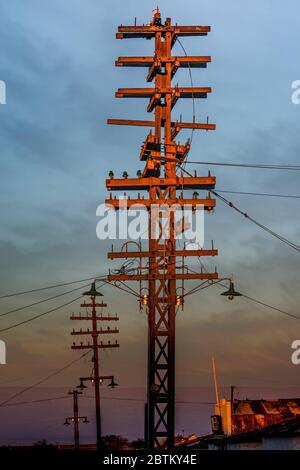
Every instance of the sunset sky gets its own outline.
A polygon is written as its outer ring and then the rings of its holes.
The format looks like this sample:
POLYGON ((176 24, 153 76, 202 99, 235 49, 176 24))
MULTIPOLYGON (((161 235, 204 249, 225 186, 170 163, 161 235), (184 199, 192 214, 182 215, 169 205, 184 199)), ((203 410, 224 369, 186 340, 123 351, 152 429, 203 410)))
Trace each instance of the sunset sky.
MULTIPOLYGON (((105 180, 110 169, 120 178, 125 169, 132 177, 140 167, 139 151, 148 129, 106 126, 107 118, 149 119, 146 109, 147 100, 118 100, 113 96, 118 87, 146 86, 145 69, 113 67, 117 56, 153 55, 153 41, 114 39, 118 24, 148 23, 155 3, 143 0, 43 0, 0 0, 0 80, 6 81, 7 105, 0 105, 1 166, 0 295, 107 274, 108 267, 118 267, 105 258, 111 243, 96 238, 96 208, 106 197, 105 180)), ((188 55, 212 55, 212 62, 207 69, 193 70, 193 86, 211 86, 214 92, 205 100, 196 100, 196 122, 205 122, 207 116, 218 128, 211 133, 195 132, 189 159, 202 161, 280 164, 299 164, 299 131, 300 107, 291 103, 291 83, 299 78, 299 6, 297 1, 219 0, 160 0, 159 5, 162 15, 184 25, 212 25, 209 36, 181 39, 188 55)), ((177 314, 177 383, 180 388, 212 387, 211 354, 215 354, 220 385, 273 388, 300 387, 300 368, 291 364, 291 342, 300 338, 300 321, 256 304, 242 297, 231 302, 220 296, 221 288, 211 287, 185 301, 185 310, 177 314)), ((218 259, 204 261, 213 271, 216 263, 221 277, 233 276, 238 291, 300 317, 299 253, 262 231, 218 200, 214 214, 206 217, 205 234, 206 246, 212 239, 219 250, 218 259)), ((7 365, 0 365, 0 401, 16 390, 36 382, 81 355, 69 349, 72 342, 70 313, 80 311, 78 301, 37 320, 0 334, 7 346, 7 365)), ((120 350, 103 353, 103 373, 115 374, 120 385, 116 395, 131 396, 130 389, 144 389, 146 382, 147 327, 145 315, 138 310, 137 299, 106 285, 100 289, 113 312, 120 315, 120 350)), ((285 194, 300 196, 298 172, 213 166, 197 166, 198 174, 206 175, 209 169, 217 178, 216 190, 285 194)), ((299 243, 299 199, 222 194, 249 215, 295 243, 299 243)), ((42 304, 0 318, 0 330, 78 297, 88 282, 82 282, 82 289, 42 304)), ((32 294, 1 299, 0 314, 76 288, 78 284, 32 294)), ((77 386, 79 376, 90 372, 90 360, 85 358, 45 384, 49 388, 77 386)), ((177 103, 173 113, 174 119, 192 120, 192 104, 189 99, 177 103)), ((188 69, 176 73, 174 82, 191 87, 188 69)), ((9 410, 17 426, 23 426, 16 407, 9 410)), ((39 411, 47 425, 47 410, 40 406, 39 411)), ((180 135, 182 143, 191 135, 187 132, 180 135)), ((173 53, 183 55, 177 43, 173 53)), ((30 395, 31 399, 40 397, 37 391, 30 395)), ((191 164, 186 167, 192 171, 196 168, 191 164)))

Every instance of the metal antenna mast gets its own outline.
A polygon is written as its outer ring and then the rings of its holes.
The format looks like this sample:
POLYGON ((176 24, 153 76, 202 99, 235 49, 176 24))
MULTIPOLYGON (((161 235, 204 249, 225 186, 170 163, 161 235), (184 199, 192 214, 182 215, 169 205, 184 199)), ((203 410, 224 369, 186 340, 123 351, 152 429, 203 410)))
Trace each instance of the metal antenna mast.
MULTIPOLYGON (((140 160, 145 162, 145 169, 137 174, 137 178, 129 178, 125 171, 122 179, 116 179, 111 171, 105 185, 109 191, 146 191, 148 198, 139 194, 133 198, 125 196, 128 210, 137 203, 147 208, 149 215, 149 242, 148 251, 134 251, 125 250, 107 253, 110 259, 122 259, 136 258, 140 260, 140 265, 132 275, 123 270, 116 274, 109 274, 108 281, 133 281, 146 282, 148 294, 141 295, 141 303, 146 305, 149 325, 148 346, 148 388, 146 414, 146 449, 161 448, 172 448, 174 444, 175 363, 175 317, 177 306, 183 304, 183 295, 178 295, 176 288, 177 281, 204 279, 211 280, 219 278, 217 272, 206 272, 192 273, 185 267, 184 261, 187 257, 216 256, 218 252, 214 249, 177 250, 174 212, 170 206, 182 209, 186 206, 192 207, 194 211, 201 206, 210 211, 215 207, 215 200, 208 195, 205 199, 198 198, 198 193, 194 191, 193 198, 184 198, 184 190, 209 190, 215 188, 216 178, 210 175, 203 177, 189 177, 177 176, 175 169, 183 163, 190 149, 190 141, 183 145, 176 142, 175 138, 182 129, 192 129, 215 130, 215 124, 204 123, 172 121, 171 112, 179 98, 206 98, 211 91, 210 87, 184 87, 172 86, 172 79, 179 67, 205 67, 212 59, 206 56, 172 56, 172 49, 178 37, 207 35, 210 30, 210 26, 186 26, 172 25, 169 17, 163 24, 157 7, 150 23, 142 26, 118 26, 117 39, 134 38, 155 39, 154 57, 119 57, 115 66, 148 67, 147 83, 154 81, 153 88, 120 88, 116 93, 117 98, 149 98, 147 112, 154 112, 154 120, 131 120, 109 119, 107 124, 143 126, 152 128, 143 144, 140 154, 140 160), (164 207, 169 214, 169 235, 165 237, 162 214, 158 216, 151 209, 158 205, 164 207), (146 268, 141 267, 143 258, 149 260, 146 268), (181 261, 180 272, 176 261, 178 256, 181 261), (158 228, 159 236, 153 236, 158 228)), ((118 209, 124 207, 124 201, 111 195, 106 204, 118 209)))

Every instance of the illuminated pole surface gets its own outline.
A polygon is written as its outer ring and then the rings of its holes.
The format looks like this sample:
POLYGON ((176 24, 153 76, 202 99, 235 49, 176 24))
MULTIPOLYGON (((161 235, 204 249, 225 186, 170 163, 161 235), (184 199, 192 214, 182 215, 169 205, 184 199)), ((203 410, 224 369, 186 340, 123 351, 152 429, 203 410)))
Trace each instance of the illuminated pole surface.
MULTIPOLYGON (((137 178, 127 178, 117 179, 112 176, 106 182, 107 189, 111 191, 136 190, 147 191, 150 198, 138 197, 127 199, 127 209, 136 204, 147 206, 149 213, 149 252, 130 252, 126 250, 108 253, 109 259, 128 258, 148 259, 148 268, 146 274, 142 268, 135 274, 110 274, 107 278, 111 281, 146 281, 148 286, 148 375, 146 415, 146 449, 163 448, 171 449, 174 445, 175 366, 175 317, 177 301, 176 282, 191 279, 218 279, 217 272, 189 273, 183 266, 184 258, 191 256, 217 256, 217 249, 177 250, 175 237, 174 212, 170 210, 169 235, 165 238, 162 218, 152 214, 150 209, 155 205, 176 205, 181 207, 188 205, 195 209, 199 205, 210 211, 215 207, 215 200, 209 196, 200 200, 197 195, 185 200, 182 193, 186 189, 214 189, 216 180, 214 176, 198 177, 189 177, 177 176, 176 168, 183 163, 190 149, 190 142, 180 146, 175 140, 176 135, 183 129, 194 129, 215 130, 215 124, 175 122, 171 120, 171 112, 179 98, 206 98, 211 89, 207 87, 172 87, 172 79, 179 67, 205 67, 211 59, 203 56, 181 57, 172 57, 172 47, 179 36, 205 36, 211 29, 207 26, 184 26, 172 25, 169 17, 163 25, 158 7, 150 24, 143 26, 119 26, 117 35, 117 39, 132 38, 155 39, 155 51, 153 57, 120 57, 116 62, 117 66, 149 67, 147 82, 154 81, 154 88, 120 88, 116 93, 116 97, 125 98, 149 98, 148 112, 154 111, 154 121, 108 119, 108 123, 118 125, 133 125, 151 127, 140 154, 140 160, 145 162, 144 172, 137 178), (182 261, 181 271, 177 272, 176 260, 178 256, 182 261), (159 237, 153 237, 157 224, 159 228, 159 237), (176 194, 180 189, 181 195, 176 194)), ((121 206, 120 200, 111 196, 105 202, 119 210, 121 206)))

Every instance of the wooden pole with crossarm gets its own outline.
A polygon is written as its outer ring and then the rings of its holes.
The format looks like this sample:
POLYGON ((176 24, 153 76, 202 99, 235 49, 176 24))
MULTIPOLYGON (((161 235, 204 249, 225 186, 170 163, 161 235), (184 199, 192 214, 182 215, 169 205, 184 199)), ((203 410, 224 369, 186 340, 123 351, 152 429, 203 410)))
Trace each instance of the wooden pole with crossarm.
MULTIPOLYGON (((127 210, 136 204, 142 204, 148 212, 149 224, 148 251, 142 251, 141 247, 136 251, 123 250, 119 252, 113 251, 107 254, 110 259, 134 258, 147 260, 147 268, 138 267, 136 272, 121 270, 108 275, 108 281, 136 281, 147 284, 147 294, 141 295, 141 303, 146 306, 148 317, 148 375, 146 417, 146 447, 150 450, 154 448, 171 449, 174 445, 175 364, 175 319, 176 309, 184 299, 178 293, 177 282, 192 279, 218 280, 217 272, 208 272, 191 273, 185 267, 185 260, 191 256, 215 256, 219 253, 213 248, 209 250, 198 249, 192 250, 177 248, 174 211, 170 211, 169 237, 165 237, 161 217, 157 218, 151 211, 153 205, 175 206, 183 208, 188 204, 194 211, 200 206, 210 212, 215 206, 215 200, 209 196, 198 198, 198 193, 194 192, 193 197, 184 198, 184 190, 210 190, 215 187, 216 179, 213 175, 185 177, 177 171, 185 161, 190 149, 190 140, 182 146, 174 139, 182 129, 202 129, 208 131, 216 129, 214 124, 176 121, 172 120, 171 113, 177 101, 182 98, 203 99, 211 93, 211 87, 180 87, 172 85, 172 79, 179 68, 205 68, 212 58, 206 56, 172 56, 172 48, 179 37, 207 35, 210 31, 210 26, 186 26, 172 25, 169 17, 163 24, 159 10, 155 8, 150 24, 140 26, 118 26, 117 39, 137 38, 154 39, 155 43, 154 55, 150 57, 119 57, 116 62, 117 67, 148 67, 147 82, 153 82, 152 88, 120 88, 116 93, 117 98, 148 98, 147 111, 155 114, 153 120, 143 120, 109 119, 107 124, 150 127, 150 131, 143 144, 140 153, 140 160, 145 163, 144 171, 138 173, 138 178, 130 178, 126 173, 122 179, 115 178, 112 171, 105 185, 109 191, 126 191, 127 210), (144 191, 149 197, 127 197, 127 191, 144 191), (158 222, 160 234, 156 237, 152 236, 158 222), (179 272, 177 261, 178 257, 183 262, 179 272)), ((117 209, 122 207, 124 199, 114 197, 112 193, 105 203, 117 209)))
POLYGON ((96 302, 96 298, 103 295, 96 289, 94 281, 88 291, 82 294, 89 297, 91 301, 82 303, 81 306, 87 310, 91 310, 91 314, 81 315, 73 315, 69 318, 72 320, 76 320, 91 321, 91 328, 77 330, 73 330, 70 335, 77 336, 91 337, 93 342, 80 342, 80 344, 73 343, 71 347, 74 350, 90 350, 94 353, 92 358, 93 366, 93 374, 89 377, 82 377, 78 388, 85 389, 84 381, 90 381, 94 385, 95 395, 95 409, 96 421, 97 449, 101 451, 102 447, 101 411, 100 404, 100 385, 104 380, 111 379, 110 387, 114 388, 115 384, 113 376, 100 376, 99 350, 118 348, 119 344, 116 339, 113 343, 109 340, 106 342, 98 339, 103 335, 119 334, 119 330, 116 328, 103 328, 98 326, 99 322, 116 321, 120 319, 116 316, 101 315, 97 313, 97 309, 100 308, 107 307, 107 304, 102 302, 96 302))

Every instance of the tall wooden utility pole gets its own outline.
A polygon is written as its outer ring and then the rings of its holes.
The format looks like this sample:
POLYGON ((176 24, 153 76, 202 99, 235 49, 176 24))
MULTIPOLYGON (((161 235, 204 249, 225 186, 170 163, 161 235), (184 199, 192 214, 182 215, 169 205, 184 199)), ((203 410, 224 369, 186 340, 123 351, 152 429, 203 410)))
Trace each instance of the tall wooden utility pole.
MULTIPOLYGON (((171 117, 171 111, 179 98, 206 98, 211 91, 210 87, 184 87, 172 86, 172 79, 179 67, 205 67, 212 58, 205 56, 172 56, 172 47, 180 36, 205 36, 210 30, 210 26, 186 26, 172 25, 169 17, 163 24, 157 7, 150 23, 142 26, 118 26, 117 39, 136 38, 155 39, 154 57, 119 57, 115 66, 148 67, 147 83, 154 81, 153 88, 121 88, 115 93, 118 98, 149 98, 147 112, 154 112, 154 120, 131 120, 109 119, 107 124, 143 126, 151 128, 140 152, 140 160, 145 162, 145 169, 137 174, 138 178, 129 178, 125 171, 122 179, 116 179, 111 171, 110 178, 106 182, 107 189, 111 191, 146 191, 149 197, 126 198, 127 210, 137 203, 149 209, 149 245, 147 251, 124 251, 107 253, 110 259, 127 258, 148 259, 147 270, 140 266, 133 275, 122 271, 108 276, 109 281, 132 281, 146 282, 148 293, 142 296, 142 303, 147 305, 149 327, 148 344, 148 386, 146 416, 146 444, 148 449, 159 448, 172 448, 174 444, 175 363, 175 322, 176 306, 183 302, 183 296, 178 295, 176 288, 176 280, 211 280, 219 278, 217 272, 208 273, 204 272, 192 273, 185 268, 184 260, 191 256, 217 256, 217 250, 194 249, 196 250, 177 249, 175 233, 174 211, 170 210, 169 238, 164 237, 163 221, 151 212, 151 208, 158 205, 182 207, 189 206, 195 210, 201 206, 210 211, 215 207, 215 200, 209 196, 200 200, 196 191, 191 198, 184 198, 183 194, 184 190, 209 190, 215 188, 216 178, 210 175, 203 177, 184 177, 182 173, 178 176, 176 171, 184 162, 190 149, 190 141, 183 146, 174 140, 181 129, 194 129, 215 130, 215 124, 174 121, 171 117), (153 232, 159 223, 159 237, 153 237, 153 232), (182 264, 179 271, 177 263, 178 256, 182 264)), ((118 209, 124 207, 124 200, 111 196, 105 203, 118 209)))
POLYGON ((79 450, 79 424, 81 420, 84 423, 88 423, 87 417, 85 416, 79 416, 78 398, 79 397, 77 396, 82 394, 82 392, 75 390, 71 392, 68 394, 73 396, 73 416, 65 418, 65 425, 69 425, 73 422, 74 430, 74 446, 75 450, 79 450))
POLYGON ((90 290, 82 294, 91 298, 90 304, 85 302, 80 306, 91 310, 91 315, 73 315, 69 318, 72 320, 87 320, 92 322, 92 329, 82 330, 77 331, 73 330, 70 335, 85 335, 92 336, 92 345, 89 341, 86 345, 82 342, 77 346, 74 341, 71 349, 91 349, 93 352, 93 356, 92 361, 94 366, 93 369, 93 374, 89 377, 80 378, 81 380, 79 388, 85 388, 82 382, 88 380, 93 383, 95 390, 96 427, 97 439, 97 449, 100 450, 102 446, 101 417, 100 398, 100 385, 104 379, 111 379, 109 386, 114 387, 116 384, 113 376, 100 376, 99 365, 99 349, 115 348, 119 347, 117 340, 112 344, 109 340, 106 344, 102 341, 98 342, 98 336, 105 334, 118 334, 119 330, 116 328, 112 329, 108 326, 106 329, 98 328, 98 322, 107 321, 117 321, 120 319, 116 316, 102 315, 97 315, 97 308, 107 307, 107 303, 96 303, 96 297, 103 296, 101 293, 96 290, 95 283, 92 283, 90 290))

